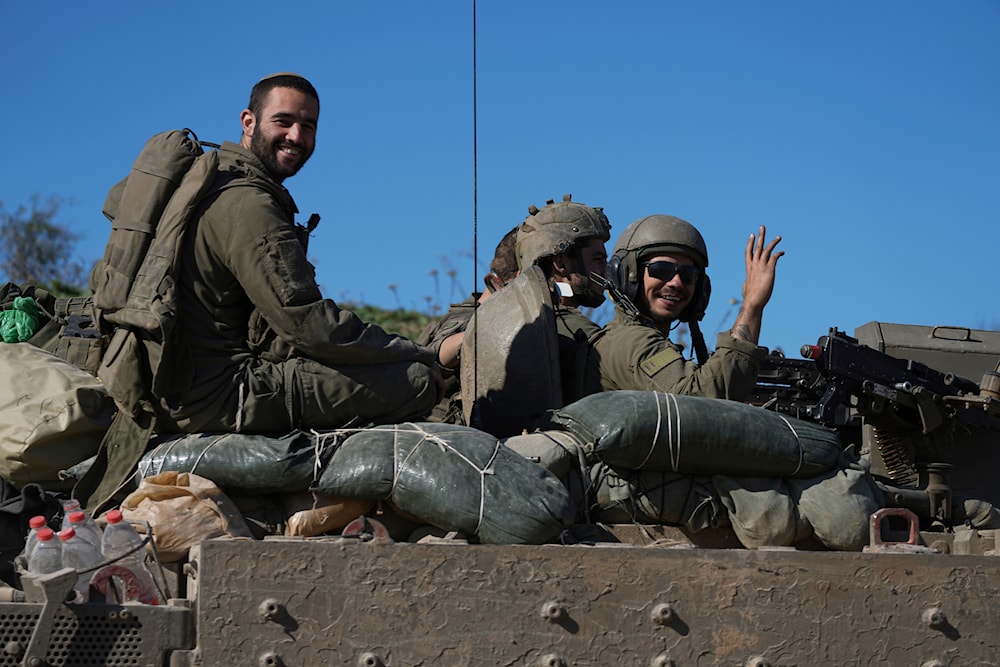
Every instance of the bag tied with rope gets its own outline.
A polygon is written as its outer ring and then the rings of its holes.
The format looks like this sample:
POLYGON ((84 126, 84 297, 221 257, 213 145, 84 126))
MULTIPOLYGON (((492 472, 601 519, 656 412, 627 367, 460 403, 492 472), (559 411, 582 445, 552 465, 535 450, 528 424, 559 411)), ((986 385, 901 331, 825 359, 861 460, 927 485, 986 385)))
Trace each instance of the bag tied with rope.
POLYGON ((822 426, 730 400, 630 390, 620 390, 594 394, 550 413, 551 421, 594 446, 597 457, 607 464, 633 470, 665 471, 687 474, 809 478, 830 470, 836 465, 843 450, 839 437, 835 432, 822 426))
POLYGON ((554 541, 575 521, 575 507, 564 485, 552 473, 510 449, 486 432, 456 425, 423 422, 381 426, 362 430, 348 437, 337 447, 321 475, 315 490, 338 497, 388 500, 402 512, 445 530, 461 532, 482 543, 503 544, 539 544, 554 541))

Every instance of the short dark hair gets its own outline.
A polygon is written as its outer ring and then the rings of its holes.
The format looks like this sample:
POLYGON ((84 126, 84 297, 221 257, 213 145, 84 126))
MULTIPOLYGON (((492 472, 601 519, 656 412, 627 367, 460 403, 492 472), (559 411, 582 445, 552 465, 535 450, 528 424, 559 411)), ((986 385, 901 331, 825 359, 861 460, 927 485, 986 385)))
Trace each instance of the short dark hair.
POLYGON ((496 248, 494 257, 490 263, 490 271, 500 277, 503 282, 506 283, 513 279, 518 271, 518 266, 516 252, 515 248, 517 233, 519 226, 514 226, 502 239, 499 243, 496 248))
POLYGON ((260 114, 268 94, 275 88, 288 88, 296 90, 315 99, 318 107, 319 103, 318 93, 310 82, 302 76, 288 72, 281 72, 264 77, 253 86, 247 108, 256 116, 260 114))

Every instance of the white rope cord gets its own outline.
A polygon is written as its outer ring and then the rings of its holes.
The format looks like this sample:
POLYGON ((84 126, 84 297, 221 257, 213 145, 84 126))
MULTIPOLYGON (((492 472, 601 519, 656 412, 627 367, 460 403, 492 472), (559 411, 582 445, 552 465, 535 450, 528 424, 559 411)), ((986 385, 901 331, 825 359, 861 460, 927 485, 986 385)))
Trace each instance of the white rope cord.
POLYGON ((668 393, 663 393, 666 416, 663 415, 658 392, 653 392, 657 412, 656 427, 646 456, 636 469, 641 470, 650 459, 655 452, 665 418, 667 431, 667 446, 673 471, 678 472, 681 450, 680 425, 680 411, 676 396, 668 393))
POLYGON ((188 472, 193 474, 201 461, 210 449, 226 438, 230 434, 223 434, 211 441, 199 454, 191 468, 188 472))
POLYGON ((310 428, 310 432, 313 437, 314 445, 313 485, 317 484, 323 472, 322 461, 327 448, 337 448, 342 442, 341 437, 347 435, 357 432, 359 429, 336 429, 331 431, 319 432, 310 428), (329 445, 326 443, 331 440, 333 442, 329 445))
MULTIPOLYGON (((474 533, 478 533, 483 521, 485 512, 485 479, 487 475, 495 475, 494 464, 502 445, 498 439, 495 443, 493 451, 485 466, 481 469, 472 461, 443 438, 448 433, 430 433, 413 423, 397 424, 393 429, 394 436, 393 453, 393 479, 389 497, 393 496, 399 477, 400 471, 409 459, 415 455, 419 447, 426 441, 435 444, 444 452, 450 452, 465 462, 478 472, 480 477, 480 498, 477 524, 474 533), (399 427, 409 427, 408 433, 420 434, 421 438, 410 450, 402 461, 399 460, 399 435, 404 431, 399 427)), ((456 433, 463 432, 456 429, 456 433)))
MULTIPOLYGON (((160 459, 159 459, 157 467, 156 474, 162 473, 164 464, 168 455, 180 439, 179 438, 172 441, 170 441, 165 451, 160 459)), ((153 461, 148 461, 145 470, 143 470, 143 459, 139 460, 138 467, 141 477, 146 478, 144 477, 150 476, 146 474, 153 465, 153 461)))
POLYGON ((650 458, 655 450, 662 424, 662 418, 663 418, 657 392, 652 392, 653 399, 654 399, 657 411, 656 423, 656 427, 647 452, 646 456, 636 469, 642 469, 645 464, 650 458))
POLYGON ((781 419, 791 431, 795 438, 798 446, 799 454, 799 460, 796 468, 789 476, 793 477, 799 473, 803 466, 804 462, 804 448, 800 439, 795 429, 785 416, 778 414, 781 419))
POLYGON ((674 472, 678 471, 680 466, 681 446, 681 414, 676 395, 672 394, 664 394, 668 402, 669 449, 671 457, 671 465, 674 472), (670 411, 669 409, 671 401, 673 404, 673 413, 675 416, 675 420, 670 418, 670 411), (676 430, 674 425, 676 419, 676 430), (676 452, 674 447, 676 441, 676 452))

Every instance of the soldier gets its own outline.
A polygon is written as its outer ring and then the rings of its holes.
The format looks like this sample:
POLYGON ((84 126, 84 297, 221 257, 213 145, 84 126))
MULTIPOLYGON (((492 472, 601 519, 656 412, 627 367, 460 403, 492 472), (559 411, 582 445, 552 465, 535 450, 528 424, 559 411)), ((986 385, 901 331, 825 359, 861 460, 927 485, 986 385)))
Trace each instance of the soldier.
POLYGON ((437 375, 433 351, 363 321, 321 294, 294 221, 295 203, 281 183, 305 165, 315 147, 320 102, 314 88, 305 78, 288 72, 267 76, 253 87, 248 107, 240 115, 242 133, 239 145, 225 141, 220 150, 216 185, 236 178, 253 187, 227 187, 216 193, 191 222, 178 257, 178 323, 186 347, 172 363, 176 370, 172 393, 162 398, 162 408, 180 432, 218 431, 285 432, 293 428, 330 429, 353 423, 388 423, 425 417, 436 402, 437 375))
POLYGON ((760 227, 758 236, 751 233, 745 250, 746 278, 742 288, 743 302, 732 329, 719 335, 715 352, 709 357, 697 325, 707 309, 710 291, 707 248, 700 232, 688 222, 669 215, 651 215, 635 221, 624 230, 616 243, 605 274, 615 307, 615 318, 591 340, 594 350, 590 361, 599 363, 601 383, 605 390, 649 390, 742 400, 748 397, 768 350, 757 345, 763 310, 773 291, 776 264, 784 251, 774 252, 780 236, 765 245, 765 226, 760 227), (669 339, 670 331, 680 323, 689 323, 700 365, 685 360, 680 347, 669 339))
POLYGON ((517 235, 517 257, 520 270, 533 265, 542 269, 552 290, 558 340, 564 404, 601 390, 597 374, 588 371, 588 338, 600 331, 600 327, 583 314, 579 307, 597 308, 605 301, 603 283, 591 279, 591 275, 603 276, 607 263, 606 243, 610 238, 610 224, 602 209, 571 201, 571 195, 566 194, 559 204, 549 200, 544 208, 529 207, 529 216, 522 222, 517 235))
POLYGON ((514 227, 504 236, 495 249, 495 254, 490 264, 490 270, 484 279, 486 290, 482 292, 475 292, 463 301, 452 305, 444 316, 429 323, 421 333, 417 340, 419 344, 427 346, 436 352, 444 382, 443 396, 427 419, 431 421, 464 424, 460 395, 460 355, 464 340, 464 334, 477 306, 504 287, 518 275, 515 244, 518 227, 514 227))

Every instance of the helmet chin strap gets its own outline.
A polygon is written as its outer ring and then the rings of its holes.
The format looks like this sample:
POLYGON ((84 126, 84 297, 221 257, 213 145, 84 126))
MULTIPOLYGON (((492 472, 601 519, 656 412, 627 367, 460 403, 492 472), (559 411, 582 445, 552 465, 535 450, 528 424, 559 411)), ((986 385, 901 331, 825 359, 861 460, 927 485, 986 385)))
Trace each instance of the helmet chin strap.
POLYGON ((703 365, 708 359, 709 355, 703 334, 696 320, 692 318, 688 325, 691 336, 694 349, 699 365, 703 365))

